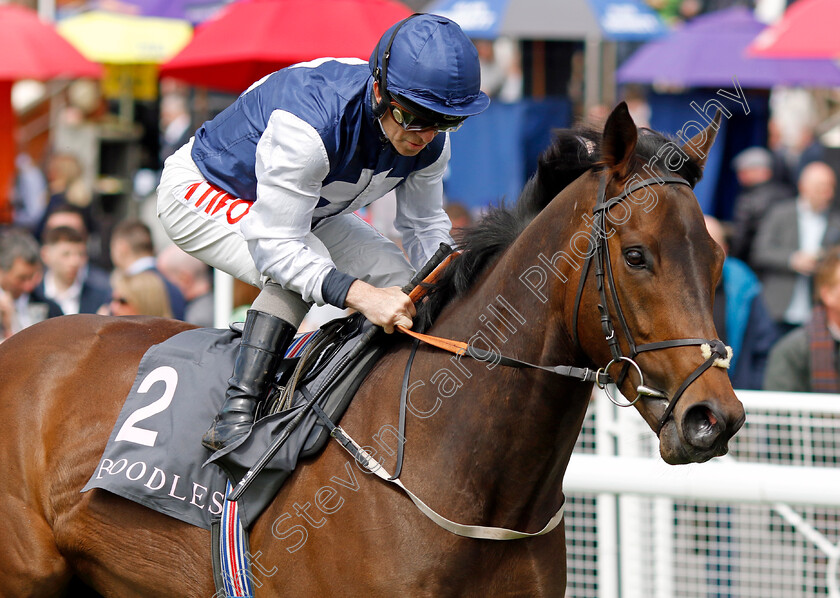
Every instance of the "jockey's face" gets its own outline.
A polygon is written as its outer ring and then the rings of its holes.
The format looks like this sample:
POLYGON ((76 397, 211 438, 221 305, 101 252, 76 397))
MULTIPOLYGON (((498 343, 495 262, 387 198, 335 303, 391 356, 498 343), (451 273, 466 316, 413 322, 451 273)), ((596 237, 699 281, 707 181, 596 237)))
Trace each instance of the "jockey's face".
MULTIPOLYGON (((435 129, 416 131, 406 131, 395 121, 390 110, 386 110, 385 114, 379 119, 385 134, 397 152, 401 155, 410 157, 416 155, 421 151, 433 140, 437 133, 435 129)), ((374 81, 374 93, 377 101, 381 101, 378 83, 374 81)))

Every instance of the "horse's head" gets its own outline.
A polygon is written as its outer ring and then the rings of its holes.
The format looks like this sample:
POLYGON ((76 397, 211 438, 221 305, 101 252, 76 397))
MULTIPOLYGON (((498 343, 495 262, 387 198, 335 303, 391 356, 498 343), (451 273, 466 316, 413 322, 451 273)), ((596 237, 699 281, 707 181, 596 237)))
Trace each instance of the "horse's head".
MULTIPOLYGON (((417 328, 425 328, 441 313, 440 325, 457 334, 472 334, 484 321, 509 355, 541 364, 570 364, 599 370, 598 382, 612 377, 634 404, 659 437, 661 455, 668 463, 701 462, 726 452, 728 441, 744 422, 744 411, 723 368, 728 349, 717 339, 712 312, 714 287, 721 275, 724 251, 710 237, 692 187, 699 180, 718 125, 717 121, 691 140, 679 143, 653 131, 638 131, 623 103, 612 112, 603 132, 581 129, 559 131, 553 145, 542 155, 536 175, 530 179, 515 206, 493 208, 458 240, 462 253, 437 281, 418 310, 417 328), (516 304, 518 322, 529 327, 527 334, 507 335, 517 327, 494 311, 483 314, 488 301, 503 296, 516 304), (463 318, 464 309, 479 319, 463 318), (465 303, 451 301, 460 296, 465 303)), ((530 380, 549 396, 560 387, 568 398, 568 387, 530 380)))
POLYGON ((744 409, 734 393, 724 366, 727 362, 727 349, 717 338, 712 313, 714 288, 721 274, 725 254, 707 233, 702 212, 691 188, 699 179, 720 118, 682 145, 651 131, 638 131, 624 104, 620 104, 608 118, 596 153, 600 153, 600 168, 593 168, 575 182, 599 193, 596 201, 580 207, 574 216, 582 221, 575 247, 582 250, 580 287, 566 290, 563 304, 576 306, 564 314, 580 349, 616 381, 624 396, 636 401, 635 406, 659 437, 662 458, 669 463, 701 462, 727 452, 728 441, 745 421, 744 409))

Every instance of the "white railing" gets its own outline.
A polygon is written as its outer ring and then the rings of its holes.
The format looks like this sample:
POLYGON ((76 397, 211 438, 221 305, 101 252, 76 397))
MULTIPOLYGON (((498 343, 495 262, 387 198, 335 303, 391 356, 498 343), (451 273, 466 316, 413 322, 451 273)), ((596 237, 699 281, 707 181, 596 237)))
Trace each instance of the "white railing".
POLYGON ((840 560, 840 396, 832 395, 738 391, 747 411, 747 422, 730 444, 730 455, 702 464, 671 467, 661 461, 655 436, 633 409, 619 409, 598 393, 593 400, 563 484, 568 498, 567 531, 569 578, 567 596, 577 598, 700 598, 719 597, 794 598, 826 595, 840 598, 838 571, 840 560))

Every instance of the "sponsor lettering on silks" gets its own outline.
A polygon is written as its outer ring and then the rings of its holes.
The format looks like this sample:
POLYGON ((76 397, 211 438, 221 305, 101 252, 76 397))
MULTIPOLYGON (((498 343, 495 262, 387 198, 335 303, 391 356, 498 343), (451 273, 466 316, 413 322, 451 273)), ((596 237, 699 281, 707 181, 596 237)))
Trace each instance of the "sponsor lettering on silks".
POLYGON ((203 208, 204 213, 214 217, 221 212, 225 215, 229 224, 235 224, 245 216, 249 211, 253 202, 238 198, 206 182, 200 182, 190 186, 185 196, 186 201, 192 204, 194 208, 203 208))

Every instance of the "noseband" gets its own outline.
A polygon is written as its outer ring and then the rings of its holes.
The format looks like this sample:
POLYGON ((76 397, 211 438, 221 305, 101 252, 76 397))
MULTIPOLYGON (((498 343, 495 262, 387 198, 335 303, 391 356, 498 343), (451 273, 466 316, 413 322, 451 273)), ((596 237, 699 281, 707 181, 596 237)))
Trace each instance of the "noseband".
POLYGON ((629 406, 635 404, 642 396, 667 399, 666 394, 645 385, 642 370, 635 360, 639 353, 676 347, 706 345, 710 348, 708 358, 686 378, 671 398, 665 411, 658 422, 657 436, 673 411, 677 402, 689 385, 697 379, 707 369, 728 359, 731 351, 718 339, 689 338, 660 341, 637 345, 630 330, 619 301, 611 264, 606 231, 606 214, 611 207, 619 203, 638 190, 657 184, 691 185, 683 178, 671 176, 647 178, 628 187, 619 195, 606 200, 606 175, 602 174, 599 180, 597 202, 593 209, 594 221, 587 254, 576 295, 573 318, 573 336, 575 344, 579 346, 578 329, 578 315, 584 287, 590 267, 593 266, 600 299, 598 306, 603 333, 609 346, 612 360, 597 372, 608 373, 609 367, 620 362, 624 365, 616 383, 621 385, 631 365, 639 376, 637 395, 632 402, 619 404, 601 381, 601 376, 596 376, 596 384, 605 391, 610 399, 619 406, 629 406), (629 347, 629 355, 623 355, 608 305, 607 286, 621 331, 629 347))
POLYGON ((564 365, 551 366, 534 364, 474 346, 464 342, 423 334, 398 326, 400 331, 416 339, 406 367, 401 402, 404 403, 411 364, 419 342, 423 342, 454 353, 511 367, 537 369, 595 384, 606 392, 609 398, 617 405, 625 407, 635 404, 642 396, 665 399, 669 398, 664 392, 645 386, 642 369, 634 359, 642 352, 685 346, 700 346, 705 360, 683 382, 674 394, 660 420, 656 431, 658 436, 686 388, 712 365, 727 367, 732 350, 717 339, 688 338, 660 341, 636 345, 620 305, 611 265, 605 225, 607 211, 636 191, 657 184, 677 184, 692 187, 686 180, 678 177, 655 177, 643 180, 626 188, 623 193, 608 200, 605 199, 606 179, 602 174, 599 183, 597 202, 593 209, 594 221, 587 254, 576 295, 573 317, 572 333, 575 345, 580 346, 577 332, 579 311, 584 287, 590 268, 593 264, 600 298, 598 306, 603 332, 609 346, 612 358, 608 364, 596 371, 586 368, 564 365), (606 386, 614 381, 608 371, 611 366, 620 362, 624 365, 615 383, 620 386, 625 379, 630 365, 636 369, 640 382, 636 389, 637 397, 630 403, 619 403, 606 386), (630 356, 623 355, 608 306, 607 281, 613 306, 622 331, 630 350, 630 356))

